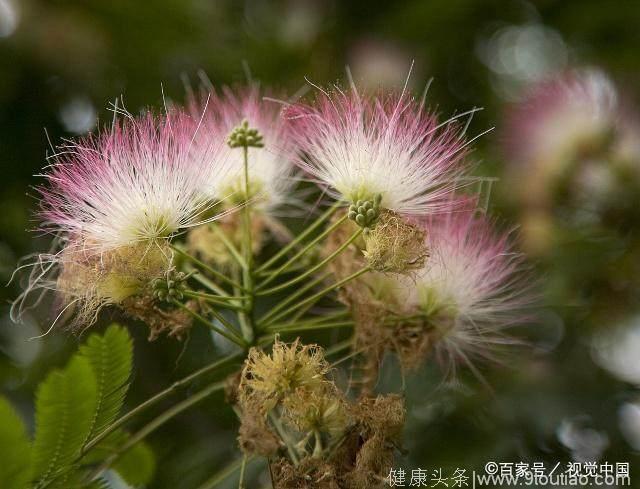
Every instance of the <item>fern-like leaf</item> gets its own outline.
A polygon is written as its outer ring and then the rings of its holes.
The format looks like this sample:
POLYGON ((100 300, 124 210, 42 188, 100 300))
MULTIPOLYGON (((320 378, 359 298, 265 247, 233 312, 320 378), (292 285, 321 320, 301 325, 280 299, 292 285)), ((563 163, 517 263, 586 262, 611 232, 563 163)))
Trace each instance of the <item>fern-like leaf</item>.
MULTIPOLYGON (((56 479, 51 483, 46 485, 46 489, 111 489, 112 486, 106 478, 102 476, 94 480, 88 480, 88 471, 83 471, 75 470, 66 473, 56 479)), ((116 486, 121 489, 123 489, 121 485, 116 486)))
POLYGON ((102 462, 105 460, 121 446, 125 443, 129 436, 129 433, 119 429, 109 434, 104 440, 103 440, 86 453, 82 458, 81 463, 83 465, 90 465, 102 462))
POLYGON ((22 420, 6 399, 0 397, 0 487, 7 488, 24 489, 29 485, 31 449, 30 442, 27 436, 24 424, 22 420))
MULTIPOLYGON (((112 467, 128 485, 135 486, 147 486, 151 481, 155 472, 155 457, 149 446, 145 442, 140 442, 121 455, 112 467)), ((116 430, 84 456, 81 463, 89 465, 99 463, 105 460, 129 439, 130 434, 122 430, 116 430)))
POLYGON ((116 324, 112 324, 103 335, 92 334, 84 345, 80 346, 80 354, 89 361, 95 374, 97 386, 97 403, 92 422, 91 428, 86 441, 99 433, 112 422, 113 422, 121 410, 128 387, 128 382, 131 374, 133 350, 131 337, 126 329, 116 324))
POLYGON ((84 357, 75 354, 65 369, 52 372, 38 388, 36 398, 36 430, 33 450, 32 479, 41 483, 52 480, 64 473, 76 460, 91 428, 97 403, 97 388, 95 375, 89 361, 84 357))

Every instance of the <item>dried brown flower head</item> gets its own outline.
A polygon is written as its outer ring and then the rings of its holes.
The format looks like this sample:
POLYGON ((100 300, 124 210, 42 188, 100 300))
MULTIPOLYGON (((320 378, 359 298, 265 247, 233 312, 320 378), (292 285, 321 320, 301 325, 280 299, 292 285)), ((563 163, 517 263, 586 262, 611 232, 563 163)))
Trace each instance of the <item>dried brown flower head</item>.
MULTIPOLYGON (((148 340, 153 341, 163 333, 181 340, 193 324, 193 318, 187 311, 171 307, 166 309, 160 307, 157 301, 149 294, 144 295, 133 296, 123 301, 121 306, 124 312, 129 316, 135 319, 141 320, 147 324, 150 330, 148 340)), ((184 305, 192 311, 197 311, 200 307, 199 301, 191 300, 184 305)))
POLYGON ((238 439, 240 447, 244 453, 253 454, 265 457, 272 457, 279 451, 283 444, 279 437, 273 431, 268 424, 265 416, 261 411, 261 406, 257 405, 245 406, 242 413, 238 439))
POLYGON ((274 479, 274 487, 281 489, 341 489, 345 486, 341 485, 334 466, 330 463, 314 457, 306 457, 297 465, 292 464, 291 462, 283 458, 272 464, 271 468, 274 479))
POLYGON ((344 487, 351 489, 361 489, 385 487, 384 479, 393 465, 395 453, 400 444, 405 417, 404 401, 399 395, 380 395, 375 398, 361 398, 353 408, 356 423, 346 438, 338 457, 337 461, 350 461, 351 465, 342 468, 345 472, 343 477, 344 487))
POLYGON ((426 245, 425 236, 426 232, 423 228, 413 225, 406 219, 393 212, 385 210, 380 215, 374 227, 364 234, 365 248, 363 252, 367 262, 374 270, 396 273, 407 273, 422 268, 430 254, 426 245))
POLYGON ((98 253, 93 250, 90 243, 79 243, 67 246, 60 256, 60 271, 57 278, 56 288, 64 306, 74 304, 74 317, 72 328, 88 327, 94 323, 101 308, 111 303, 121 305, 130 298, 144 292, 151 281, 164 275, 171 267, 171 252, 164 242, 153 244, 136 244, 98 253))
POLYGON ((289 345, 276 339, 270 355, 256 348, 251 349, 245 364, 240 385, 240 397, 241 405, 258 400, 262 403, 263 408, 266 413, 287 396, 299 389, 304 389, 309 392, 318 391, 323 391, 326 385, 331 383, 326 377, 330 369, 329 365, 325 360, 323 350, 316 345, 302 345, 298 339, 289 345))
POLYGON ((298 389, 295 393, 284 400, 283 419, 302 433, 309 432, 329 433, 331 435, 336 435, 342 432, 350 422, 349 409, 340 392, 336 388, 330 389, 326 388, 321 391, 309 391, 305 389, 298 389))

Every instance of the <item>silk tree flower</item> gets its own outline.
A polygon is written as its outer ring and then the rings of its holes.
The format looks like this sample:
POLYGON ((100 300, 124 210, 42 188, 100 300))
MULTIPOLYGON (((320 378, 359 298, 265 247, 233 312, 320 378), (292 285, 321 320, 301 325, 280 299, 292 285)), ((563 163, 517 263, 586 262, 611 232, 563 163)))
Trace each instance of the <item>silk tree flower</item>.
POLYGON ((202 125, 194 139, 192 151, 195 158, 207 161, 210 172, 203 182, 205 192, 216 199, 235 205, 245 200, 244 171, 244 158, 242 149, 222 150, 221 146, 227 139, 232 131, 246 121, 251 128, 257 129, 262 138, 263 147, 249 147, 248 161, 250 186, 249 190, 254 208, 264 212, 271 213, 284 204, 294 201, 291 192, 295 179, 293 173, 294 167, 289 157, 293 150, 287 127, 281 115, 281 104, 263 99, 264 95, 257 84, 235 90, 228 87, 223 88, 221 93, 202 91, 199 96, 192 96, 189 102, 189 110, 194 120, 199 118, 202 125))
POLYGON ((604 210, 619 198, 613 189, 625 187, 640 174, 637 170, 640 159, 640 147, 637 143, 638 118, 606 74, 596 69, 582 69, 571 71, 533 86, 520 102, 513 105, 507 114, 504 138, 505 154, 513 163, 507 176, 512 180, 512 198, 523 206, 522 227, 524 242, 529 252, 540 254, 548 253, 553 246, 557 215, 552 211, 561 206, 566 208, 561 217, 573 223, 584 224, 584 218, 600 219, 604 210), (527 193, 514 190, 524 179, 528 182, 527 193), (565 212, 572 209, 581 209, 577 212, 565 212))
MULTIPOLYGON (((242 148, 229 148, 225 143, 233 130, 245 122, 262 136, 262 147, 249 147, 248 152, 249 197, 252 208, 252 243, 254 253, 258 253, 263 245, 265 231, 270 231, 279 241, 290 240, 289 232, 277 218, 280 212, 288 212, 299 203, 293 188, 295 183, 294 166, 289 158, 292 152, 290 139, 284 120, 281 116, 281 105, 272 101, 264 100, 263 93, 256 84, 234 90, 225 87, 221 93, 203 90, 197 95, 191 95, 187 106, 192 119, 199 127, 191 150, 192 158, 207 162, 209 172, 202 181, 202 193, 220 201, 225 210, 235 209, 245 201, 244 155, 242 148)), ((188 232, 187 243, 191 252, 222 267, 227 267, 235 262, 227 247, 221 244, 215 230, 210 226, 201 226, 188 232)), ((236 245, 240 246, 243 231, 236 213, 232 213, 217 223, 236 245)))
POLYGON ((287 107, 286 116, 290 121, 293 138, 305 155, 297 162, 318 184, 326 188, 333 197, 356 205, 366 201, 373 202, 381 208, 401 214, 423 215, 436 211, 446 210, 450 202, 447 197, 465 171, 463 160, 466 145, 461 128, 454 118, 439 125, 436 115, 424 110, 423 102, 418 102, 405 93, 366 97, 360 94, 354 86, 348 92, 338 89, 333 93, 320 90, 314 105, 296 104, 287 107))
POLYGON ((202 195, 200 186, 203 176, 210 170, 201 162, 191 157, 190 147, 194 134, 192 121, 187 114, 176 112, 164 117, 156 117, 150 114, 114 123, 113 127, 97 135, 65 143, 59 150, 44 176, 49 185, 40 187, 42 230, 58 235, 62 244, 58 252, 40 255, 36 258, 27 288, 14 306, 14 311, 20 311, 32 295, 51 289, 57 290, 61 314, 69 310, 75 312, 74 327, 84 327, 92 324, 101 308, 107 304, 123 304, 131 297, 145 290, 153 279, 164 276, 172 267, 172 257, 168 244, 168 239, 181 230, 220 217, 215 215, 202 216, 213 204, 202 195))
POLYGON ((517 162, 548 166, 550 171, 564 162, 570 162, 575 157, 597 151, 608 141, 620 120, 621 113, 620 98, 612 81, 603 72, 593 69, 571 71, 560 76, 542 82, 535 86, 524 96, 523 100, 513 106, 507 116, 506 150, 510 158, 517 162))
POLYGON ((436 351, 441 358, 450 360, 453 366, 456 359, 472 367, 471 358, 493 360, 496 347, 511 341, 505 333, 507 328, 524 320, 523 310, 531 301, 530 287, 525 284, 522 272, 523 265, 521 256, 512 250, 508 233, 498 233, 493 230, 491 222, 475 211, 465 210, 429 219, 427 223, 428 234, 427 239, 431 255, 424 268, 416 274, 415 283, 409 286, 408 305, 413 306, 426 315, 428 324, 432 327, 436 351))
POLYGON ((98 253, 126 246, 148 243, 166 239, 181 230, 201 223, 203 213, 212 203, 204 198, 200 187, 204 175, 210 173, 204 161, 192 157, 190 150, 195 131, 191 119, 186 114, 174 113, 164 117, 156 117, 151 114, 117 123, 110 129, 98 135, 64 145, 44 176, 49 185, 41 188, 43 230, 72 236, 98 253))
POLYGON ((470 209, 464 199, 457 204, 464 210, 431 217, 423 221, 426 245, 431 254, 421 269, 407 275, 380 273, 367 274, 345 292, 346 302, 352 306, 356 323, 356 338, 359 346, 369 352, 369 361, 363 364, 365 381, 375 384, 378 362, 387 349, 395 350, 405 368, 413 369, 421 365, 428 353, 434 350, 439 360, 454 373, 457 364, 462 363, 475 370, 473 360, 496 360, 499 346, 512 341, 505 330, 525 319, 523 311, 532 301, 529 287, 524 282, 522 257, 511 249, 508 234, 495 232, 490 221, 470 209))
POLYGON ((606 153, 608 147, 615 143, 615 135, 622 122, 619 95, 613 83, 605 73, 595 69, 572 70, 533 86, 520 102, 513 105, 507 113, 505 135, 505 155, 514 163, 510 176, 515 182, 526 178, 529 183, 528 191, 523 195, 513 195, 516 199, 523 200, 526 206, 536 210, 525 217, 523 227, 527 245, 533 251, 541 251, 550 225, 548 216, 543 210, 553 205, 554 191, 567 182, 574 170, 588 161, 600 160, 606 153))

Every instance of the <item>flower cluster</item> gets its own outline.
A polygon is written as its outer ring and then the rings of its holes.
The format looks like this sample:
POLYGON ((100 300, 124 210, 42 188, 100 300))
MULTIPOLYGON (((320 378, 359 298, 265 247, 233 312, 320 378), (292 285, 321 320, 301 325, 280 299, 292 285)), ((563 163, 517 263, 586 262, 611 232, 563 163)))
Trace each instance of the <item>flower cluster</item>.
POLYGON ((42 229, 58 235, 61 245, 55 253, 39 257, 19 307, 35 289, 56 289, 60 313, 75 329, 92 326, 104 306, 116 306, 127 316, 148 324, 151 340, 164 333, 181 339, 195 324, 207 327, 218 348, 237 348, 245 357, 243 370, 230 377, 229 402, 236 405, 240 419, 239 442, 244 453, 266 456, 279 487, 343 487, 357 489, 380 486, 400 445, 405 412, 402 396, 375 392, 382 355, 395 352, 404 368, 419 368, 431 354, 453 373, 459 364, 475 369, 478 360, 496 360, 498 347, 511 341, 505 330, 524 321, 522 310, 532 301, 522 274, 522 258, 513 249, 507 234, 495 230, 494 222, 477 209, 477 197, 462 194, 463 183, 470 180, 465 126, 457 116, 443 122, 408 93, 364 94, 355 89, 323 91, 312 102, 276 103, 256 86, 238 89, 204 90, 189 96, 186 107, 173 107, 163 115, 129 115, 94 136, 62 145, 45 175, 48 184, 42 188, 42 229), (352 327, 353 335, 332 353, 353 349, 341 361, 354 356, 353 384, 339 387, 321 346, 279 340, 293 332, 352 327), (303 205, 306 227, 295 234, 277 216, 303 205), (316 216, 309 199, 326 207, 316 216), (332 197, 328 206, 321 197, 332 197))
POLYGON ((292 488, 301 487, 343 487, 353 489, 376 487, 392 465, 395 448, 399 447, 405 415, 403 399, 398 396, 391 395, 349 400, 329 376, 329 366, 325 359, 323 350, 315 345, 301 345, 298 340, 288 346, 276 339, 271 354, 252 348, 244 367, 236 396, 241 410, 240 445, 246 453, 278 458, 272 469, 277 487, 292 488), (291 461, 281 456, 288 451, 291 461), (323 457, 325 449, 330 449, 329 454, 323 457))

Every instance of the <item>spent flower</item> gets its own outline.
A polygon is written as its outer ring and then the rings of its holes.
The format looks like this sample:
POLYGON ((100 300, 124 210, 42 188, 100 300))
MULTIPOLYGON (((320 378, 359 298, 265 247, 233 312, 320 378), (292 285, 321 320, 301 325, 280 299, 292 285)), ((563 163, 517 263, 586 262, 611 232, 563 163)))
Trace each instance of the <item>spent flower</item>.
POLYGON ((302 345, 298 339, 289 345, 276 339, 270 355, 256 348, 252 348, 245 363, 240 388, 240 399, 247 401, 258 399, 262 402, 263 407, 267 412, 279 402, 299 389, 305 389, 309 391, 322 390, 330 383, 326 377, 330 368, 324 357, 323 350, 315 345, 302 345))

